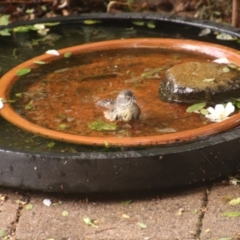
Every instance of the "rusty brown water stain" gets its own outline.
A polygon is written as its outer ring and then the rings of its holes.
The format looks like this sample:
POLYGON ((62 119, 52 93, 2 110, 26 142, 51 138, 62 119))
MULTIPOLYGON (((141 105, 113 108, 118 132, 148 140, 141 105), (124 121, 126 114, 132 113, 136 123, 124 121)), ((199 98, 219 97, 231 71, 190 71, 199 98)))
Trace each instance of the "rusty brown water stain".
POLYGON ((28 120, 40 126, 51 129, 67 132, 72 134, 94 136, 116 136, 116 134, 122 136, 144 136, 159 135, 164 134, 158 131, 165 128, 172 128, 178 131, 182 131, 201 127, 207 124, 205 118, 199 114, 191 113, 186 113, 187 105, 163 102, 159 99, 158 90, 160 82, 166 70, 175 64, 192 61, 207 61, 206 56, 196 55, 184 52, 170 52, 166 50, 156 49, 152 50, 148 49, 130 49, 125 50, 118 50, 106 52, 97 52, 80 55, 71 59, 64 59, 52 63, 48 66, 40 67, 27 77, 22 79, 14 88, 13 92, 24 92, 23 97, 18 99, 15 108, 28 120), (134 92, 137 102, 141 109, 142 114, 139 121, 135 122, 131 129, 122 124, 117 131, 109 132, 101 132, 91 131, 88 127, 88 123, 97 120, 105 121, 103 114, 104 109, 95 104, 97 100, 104 99, 115 98, 119 92, 124 89, 128 89, 134 92), (160 78, 140 78, 136 82, 134 79, 142 74, 145 69, 155 69, 165 67, 159 74, 160 78), (32 109, 26 110, 25 106, 30 103, 32 109), (67 128, 61 129, 62 124, 67 128), (65 71, 57 71, 62 69, 65 71))

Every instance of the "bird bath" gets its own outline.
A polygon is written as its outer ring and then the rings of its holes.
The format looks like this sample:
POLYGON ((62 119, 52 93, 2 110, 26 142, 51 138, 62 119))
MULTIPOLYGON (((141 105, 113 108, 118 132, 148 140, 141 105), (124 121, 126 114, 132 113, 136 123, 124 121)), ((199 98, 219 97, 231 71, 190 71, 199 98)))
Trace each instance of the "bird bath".
MULTIPOLYGON (((239 113, 223 122, 181 131, 177 133, 161 134, 157 136, 118 136, 88 137, 70 133, 52 130, 51 127, 41 127, 19 116, 7 102, 1 112, 2 116, 8 120, 0 119, 2 127, 0 145, 1 168, 0 185, 49 191, 74 192, 125 191, 155 189, 184 185, 212 179, 234 173, 240 167, 239 136, 239 113)), ((14 83, 28 76, 17 77, 15 72, 24 68, 33 68, 31 84, 46 67, 42 66, 36 68, 40 62, 57 61, 65 55, 72 54, 69 58, 65 58, 63 64, 71 64, 75 57, 85 52, 92 53, 106 49, 114 49, 131 51, 137 47, 144 49, 148 48, 155 49, 160 48, 189 51, 192 58, 196 51, 201 54, 207 54, 208 59, 225 57, 240 66, 240 62, 237 51, 238 44, 236 40, 228 41, 218 40, 215 34, 199 37, 198 35, 203 28, 208 28, 212 30, 238 37, 237 30, 230 27, 197 21, 172 18, 168 17, 144 14, 123 14, 119 15, 97 14, 92 14, 67 18, 51 19, 51 21, 60 23, 51 27, 52 38, 39 37, 35 31, 18 32, 17 28, 22 25, 34 24, 33 22, 13 24, 11 27, 16 29, 14 36, 7 37, 1 36, 0 41, 4 47, 0 60, 4 75, 1 80, 1 97, 9 99, 10 89, 14 83), (55 56, 44 54, 48 49, 59 49, 60 56, 55 56), (6 63, 6 58, 12 60, 6 63)), ((140 104, 144 104, 143 97, 135 88, 140 104)))

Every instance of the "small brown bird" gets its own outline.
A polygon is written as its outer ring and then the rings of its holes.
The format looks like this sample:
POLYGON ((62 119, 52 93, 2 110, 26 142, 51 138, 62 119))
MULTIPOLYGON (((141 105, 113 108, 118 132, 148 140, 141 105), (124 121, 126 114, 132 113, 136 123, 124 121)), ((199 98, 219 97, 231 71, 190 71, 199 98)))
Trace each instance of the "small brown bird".
POLYGON ((140 116, 141 112, 139 107, 136 102, 136 99, 132 91, 128 90, 122 90, 118 95, 115 100, 101 100, 96 103, 98 105, 106 108, 109 110, 104 111, 104 114, 105 118, 111 121, 119 121, 128 122, 134 120, 138 120, 140 116))

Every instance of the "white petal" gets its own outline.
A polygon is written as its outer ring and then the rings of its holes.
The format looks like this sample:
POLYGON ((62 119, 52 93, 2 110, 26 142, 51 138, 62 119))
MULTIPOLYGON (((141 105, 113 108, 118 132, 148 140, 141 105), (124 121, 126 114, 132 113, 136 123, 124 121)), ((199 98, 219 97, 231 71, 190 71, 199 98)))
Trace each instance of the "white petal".
POLYGON ((226 116, 228 116, 235 111, 235 109, 234 105, 230 102, 228 102, 225 108, 225 112, 226 116))
POLYGON ((0 109, 2 109, 4 105, 2 101, 0 101, 0 109))
POLYGON ((213 61, 213 62, 221 64, 227 64, 231 62, 226 58, 219 58, 214 60, 213 61))
POLYGON ((215 107, 215 113, 218 117, 219 116, 223 114, 225 114, 225 109, 223 104, 217 104, 215 107))
POLYGON ((60 55, 58 51, 56 50, 49 50, 45 52, 47 53, 45 54, 48 54, 58 56, 60 55))
POLYGON ((212 114, 215 113, 215 109, 211 107, 209 107, 208 106, 207 111, 212 114))
POLYGON ((44 199, 43 202, 44 205, 49 207, 50 205, 51 207, 52 201, 49 199, 44 199))

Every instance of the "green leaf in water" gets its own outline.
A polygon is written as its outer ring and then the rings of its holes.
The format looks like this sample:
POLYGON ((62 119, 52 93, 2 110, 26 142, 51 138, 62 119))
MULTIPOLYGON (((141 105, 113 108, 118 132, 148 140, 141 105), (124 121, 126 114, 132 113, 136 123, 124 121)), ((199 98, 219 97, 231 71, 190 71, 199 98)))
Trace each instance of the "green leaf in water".
POLYGON ((226 73, 230 71, 231 70, 227 67, 225 67, 221 70, 225 73, 226 73))
POLYGON ((148 22, 147 25, 148 28, 154 29, 156 27, 154 23, 152 22, 148 22))
POLYGON ((201 102, 203 103, 197 103, 192 105, 187 108, 186 112, 190 113, 195 111, 199 111, 205 107, 206 106, 206 102, 201 102))
POLYGON ((43 25, 48 26, 52 26, 59 25, 61 23, 59 22, 46 22, 48 23, 43 23, 43 25))
POLYGON ((3 36, 10 36, 11 34, 9 29, 2 29, 4 30, 0 30, 0 35, 3 36))
POLYGON ((7 25, 11 22, 9 20, 10 16, 11 15, 2 15, 0 18, 0 26, 7 25))
POLYGON ((17 76, 21 76, 29 73, 30 71, 31 73, 31 68, 23 68, 18 70, 17 70, 16 74, 17 76))
POLYGON ((232 240, 232 238, 219 238, 216 240, 232 240))
POLYGON ((41 7, 42 11, 47 11, 47 9, 46 5, 42 5, 41 7))
POLYGON ((25 12, 29 14, 30 14, 34 12, 34 8, 30 9, 27 9, 25 12))
POLYGON ((22 97, 24 95, 21 93, 16 93, 15 96, 18 97, 22 97))
POLYGON ((205 115, 209 114, 208 110, 206 109, 200 109, 200 113, 203 115, 205 115))
POLYGON ((237 108, 240 109, 240 101, 237 101, 236 104, 237 108))
POLYGON ((219 34, 215 37, 219 40, 223 40, 232 41, 237 39, 237 38, 225 33, 221 33, 219 34))
POLYGON ((64 55, 65 58, 69 58, 72 54, 71 52, 66 52, 64 55))
POLYGON ((34 63, 36 64, 43 65, 48 63, 40 60, 35 60, 34 63))
POLYGON ((26 104, 24 108, 26 109, 24 110, 29 110, 33 108, 32 101, 31 101, 27 104, 26 104))
POLYGON ((16 32, 27 32, 33 28, 33 26, 29 27, 30 26, 21 26, 13 28, 13 31, 16 32))
POLYGON ((144 26, 145 22, 144 24, 144 21, 132 21, 133 24, 139 26, 144 26))
POLYGON ((55 143, 56 142, 51 141, 53 142, 49 142, 47 145, 48 148, 50 148, 54 147, 55 143))
POLYGON ((67 127, 67 125, 65 124, 60 124, 59 126, 59 130, 65 130, 67 127))
POLYGON ((222 216, 227 217, 240 217, 240 212, 224 212, 222 215, 222 216))
POLYGON ((94 122, 91 122, 88 124, 88 128, 92 129, 90 130, 101 131, 113 131, 117 129, 117 125, 114 123, 108 123, 101 121, 92 121, 94 122))
POLYGON ((86 20, 85 19, 84 24, 89 25, 98 24, 96 23, 101 23, 101 21, 95 20, 86 20))
POLYGON ((214 78, 207 78, 202 81, 204 82, 212 82, 216 79, 214 78))
POLYGON ((228 64, 228 67, 235 69, 239 67, 238 66, 234 64, 228 64))

